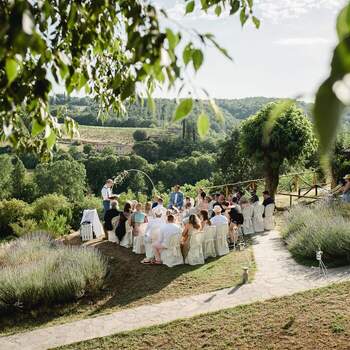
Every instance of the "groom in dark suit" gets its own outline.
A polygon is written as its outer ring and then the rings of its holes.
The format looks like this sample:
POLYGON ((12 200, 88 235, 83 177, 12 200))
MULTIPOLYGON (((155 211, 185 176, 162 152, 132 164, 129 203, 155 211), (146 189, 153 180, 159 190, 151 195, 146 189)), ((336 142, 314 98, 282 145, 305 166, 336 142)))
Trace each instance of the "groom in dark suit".
POLYGON ((178 185, 177 184, 174 188, 174 190, 170 195, 169 209, 175 207, 179 209, 182 209, 183 205, 184 196, 182 192, 180 192, 180 186, 178 185))

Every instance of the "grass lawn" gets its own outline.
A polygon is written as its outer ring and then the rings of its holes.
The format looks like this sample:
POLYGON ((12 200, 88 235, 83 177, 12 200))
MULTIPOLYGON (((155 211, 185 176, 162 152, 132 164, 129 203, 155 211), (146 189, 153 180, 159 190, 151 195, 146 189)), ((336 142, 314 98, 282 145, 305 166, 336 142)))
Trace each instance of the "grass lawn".
POLYGON ((79 125, 80 138, 84 140, 97 141, 101 141, 106 142, 106 141, 118 143, 129 144, 134 144, 133 133, 137 130, 145 130, 149 136, 159 135, 167 131, 160 128, 131 128, 109 127, 91 126, 79 125))
POLYGON ((95 316, 101 313, 107 313, 125 308, 136 307, 144 304, 155 303, 188 295, 195 295, 241 284, 242 266, 250 265, 250 276, 253 277, 255 268, 251 246, 242 252, 236 251, 223 257, 209 260, 205 265, 195 266, 184 265, 171 268, 164 266, 153 266, 139 264, 144 256, 132 254, 131 250, 120 247, 108 241, 100 241, 95 245, 108 258, 109 272, 103 289, 98 296, 86 296, 77 302, 67 305, 61 305, 45 309, 39 309, 28 313, 18 312, 0 316, 0 334, 2 335, 29 330, 33 328, 68 322, 79 319, 95 316))
POLYGON ((184 320, 180 320, 160 326, 143 329, 79 343, 59 348, 63 350, 78 350, 97 349, 101 350, 116 349, 142 350, 151 349, 255 349, 301 349, 306 350, 325 349, 350 349, 350 305, 348 301, 350 297, 350 283, 348 282, 320 289, 297 294, 287 297, 273 299, 269 301, 237 307, 184 320))

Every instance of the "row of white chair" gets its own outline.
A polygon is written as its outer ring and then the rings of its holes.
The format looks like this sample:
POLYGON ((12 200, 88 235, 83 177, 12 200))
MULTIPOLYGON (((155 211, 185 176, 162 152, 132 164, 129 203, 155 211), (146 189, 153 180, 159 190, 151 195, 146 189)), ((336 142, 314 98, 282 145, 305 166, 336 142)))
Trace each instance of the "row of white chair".
MULTIPOLYGON (((171 237, 166 243, 167 249, 164 249, 161 253, 161 259, 164 264, 170 267, 186 263, 186 264, 193 265, 204 264, 206 259, 210 257, 222 256, 229 253, 229 249, 227 240, 228 232, 228 225, 221 225, 219 226, 208 226, 205 230, 194 233, 190 236, 189 249, 186 259, 184 260, 182 254, 180 245, 181 237, 180 233, 171 237)), ((156 228, 148 238, 143 235, 133 237, 131 227, 126 223, 126 234, 120 242, 120 246, 127 248, 132 248, 133 253, 138 254, 145 254, 146 258, 150 259, 154 257, 152 245, 159 233, 156 228)), ((108 231, 108 237, 109 241, 118 243, 114 230, 112 231, 108 231)))
POLYGON ((273 215, 275 207, 275 204, 270 204, 265 207, 261 204, 258 203, 251 205, 242 208, 242 213, 244 221, 242 227, 243 233, 249 235, 249 234, 260 233, 266 230, 270 230, 274 229, 275 224, 274 223, 274 219, 273 215))

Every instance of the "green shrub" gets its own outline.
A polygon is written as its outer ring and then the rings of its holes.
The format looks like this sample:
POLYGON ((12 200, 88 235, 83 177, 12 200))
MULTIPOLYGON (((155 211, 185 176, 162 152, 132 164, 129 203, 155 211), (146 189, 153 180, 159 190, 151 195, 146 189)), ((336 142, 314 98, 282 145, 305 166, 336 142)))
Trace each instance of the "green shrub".
POLYGON ((0 201, 0 237, 4 237, 13 234, 13 230, 9 224, 17 223, 21 220, 26 218, 30 213, 30 206, 25 202, 21 200, 13 199, 8 200, 4 200, 0 201))
POLYGON ((32 204, 33 216, 37 221, 41 221, 44 215, 44 211, 51 211, 58 215, 62 215, 67 218, 68 224, 72 218, 72 214, 71 205, 65 196, 56 194, 49 194, 41 197, 36 200, 32 204))
POLYGON ((350 220, 346 206, 339 204, 331 206, 324 203, 320 203, 312 207, 297 207, 293 208, 286 218, 286 225, 282 233, 282 235, 286 242, 291 253, 297 258, 303 260, 311 260, 315 261, 315 254, 318 249, 323 250, 323 258, 325 262, 335 264, 342 264, 350 259, 350 220))
POLYGON ((69 233, 70 226, 67 223, 67 217, 66 217, 62 215, 58 215, 54 212, 50 210, 48 211, 44 211, 42 220, 40 222, 40 228, 45 231, 52 235, 55 238, 69 233))
POLYGON ((106 265, 105 261, 97 250, 89 248, 75 247, 68 247, 53 241, 48 235, 39 233, 17 239, 6 246, 0 249, 0 310, 6 312, 9 307, 14 307, 27 310, 34 308, 40 305, 47 306, 75 300, 87 293, 95 293, 102 285, 106 271, 106 265))
POLYGON ((72 219, 70 223, 73 229, 77 230, 80 226, 80 223, 84 209, 97 209, 98 214, 101 220, 102 218, 103 220, 103 212, 102 199, 98 198, 94 196, 85 196, 82 201, 75 202, 73 205, 72 212, 72 219))
POLYGON ((12 229, 14 234, 18 237, 22 237, 24 235, 38 231, 38 222, 33 219, 27 219, 21 218, 18 222, 12 223, 9 225, 12 229))

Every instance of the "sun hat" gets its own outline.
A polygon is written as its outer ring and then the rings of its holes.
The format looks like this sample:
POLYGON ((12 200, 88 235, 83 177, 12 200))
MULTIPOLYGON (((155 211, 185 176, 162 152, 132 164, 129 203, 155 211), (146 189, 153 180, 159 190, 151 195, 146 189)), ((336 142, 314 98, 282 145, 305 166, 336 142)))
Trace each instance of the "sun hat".
POLYGON ((345 175, 343 179, 348 180, 350 180, 350 174, 346 174, 348 175, 345 175))
POLYGON ((218 205, 215 205, 213 209, 214 212, 217 213, 221 213, 222 212, 222 208, 218 205))

